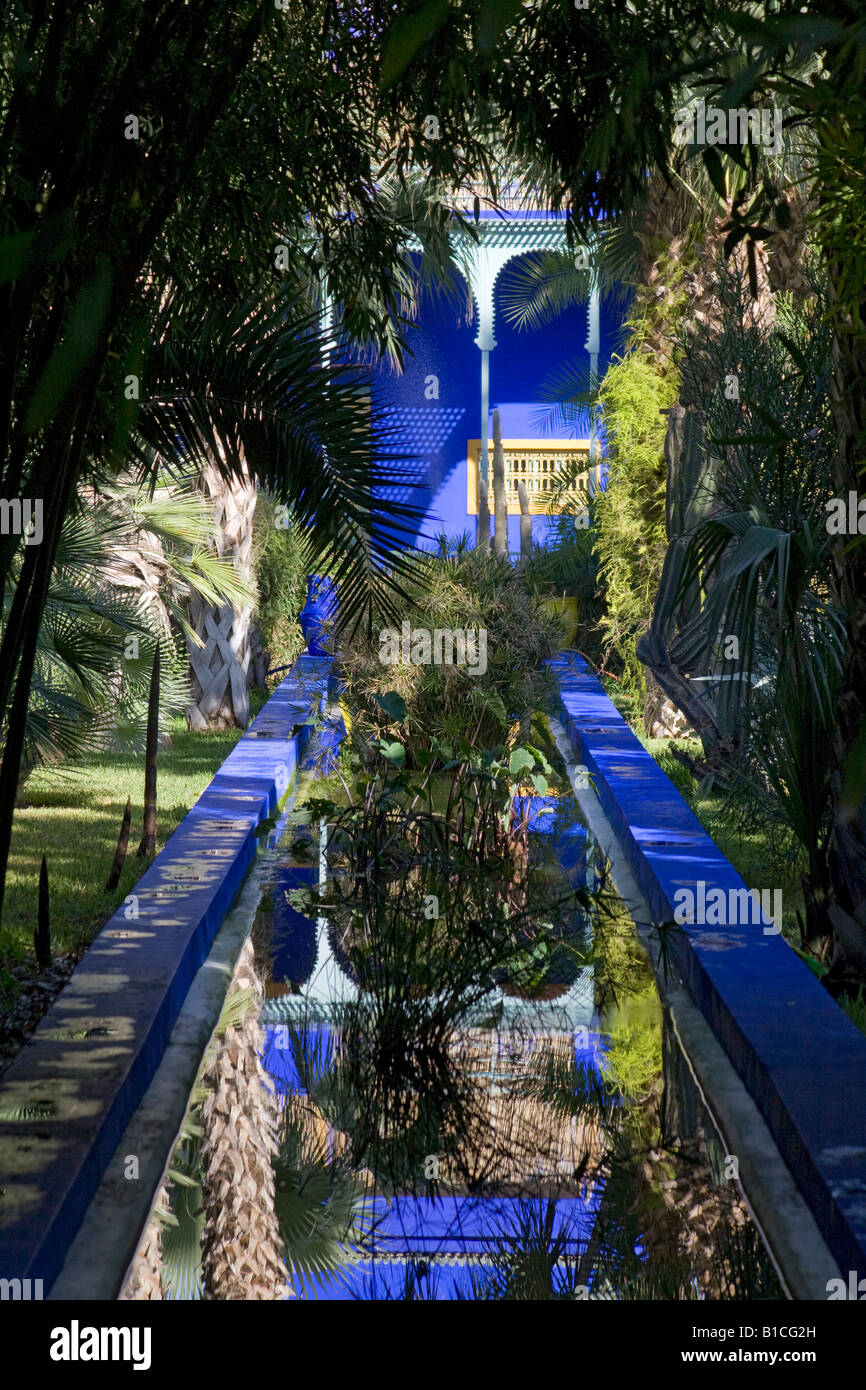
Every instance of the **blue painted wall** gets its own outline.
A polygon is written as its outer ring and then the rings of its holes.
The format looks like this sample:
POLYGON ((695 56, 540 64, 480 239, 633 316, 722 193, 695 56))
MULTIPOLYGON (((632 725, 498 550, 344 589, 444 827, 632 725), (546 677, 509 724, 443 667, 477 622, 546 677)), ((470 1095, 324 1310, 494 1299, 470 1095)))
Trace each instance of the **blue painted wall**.
MULTIPOLYGON (((396 429, 394 447, 415 456, 410 465, 413 484, 386 490, 382 496, 422 507, 424 515, 415 535, 416 544, 432 546, 441 532, 453 537, 467 531, 475 543, 476 515, 467 513, 467 440, 480 437, 481 354, 474 342, 478 325, 453 303, 431 293, 423 300, 418 324, 408 330, 409 351, 403 372, 380 362, 373 371, 374 390, 396 429), (425 398, 425 378, 438 377, 438 399, 425 398)), ((583 348, 587 335, 587 305, 561 313, 553 325, 537 330, 518 330, 507 323, 502 312, 502 291, 510 266, 502 272, 496 286, 496 349, 490 353, 490 409, 500 409, 503 438, 561 438, 563 433, 552 418, 550 403, 544 400, 545 381, 568 362, 580 358, 588 368, 589 359, 583 348)), ((612 352, 618 323, 602 303, 599 369, 603 372, 612 352)), ((519 552, 519 516, 509 516, 509 549, 519 552)), ((544 517, 533 517, 533 537, 539 541, 549 526, 544 517)), ((588 437, 588 427, 572 430, 573 437, 588 437)))

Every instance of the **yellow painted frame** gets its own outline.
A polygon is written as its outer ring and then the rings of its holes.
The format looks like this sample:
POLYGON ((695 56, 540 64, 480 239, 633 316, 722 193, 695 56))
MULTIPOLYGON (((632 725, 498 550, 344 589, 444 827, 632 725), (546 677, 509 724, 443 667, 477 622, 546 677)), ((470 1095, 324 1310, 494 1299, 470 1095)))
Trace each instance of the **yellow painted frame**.
MULTIPOLYGON (((530 450, 542 453, 585 453, 589 464, 590 439, 555 440, 513 438, 502 440, 503 450, 530 450)), ((478 482, 481 452, 481 439, 468 439, 466 456, 467 466, 467 515, 478 515, 478 482)), ((520 515, 519 502, 509 497, 507 507, 508 515, 520 515)), ((546 509, 538 504, 530 497, 530 513, 534 515, 546 515, 546 509)), ((588 489, 590 471, 588 467, 586 472, 578 475, 578 482, 588 489)), ((491 515, 493 510, 492 482, 489 489, 489 503, 491 515)), ((489 459, 492 464, 493 444, 492 438, 488 444, 489 459)))

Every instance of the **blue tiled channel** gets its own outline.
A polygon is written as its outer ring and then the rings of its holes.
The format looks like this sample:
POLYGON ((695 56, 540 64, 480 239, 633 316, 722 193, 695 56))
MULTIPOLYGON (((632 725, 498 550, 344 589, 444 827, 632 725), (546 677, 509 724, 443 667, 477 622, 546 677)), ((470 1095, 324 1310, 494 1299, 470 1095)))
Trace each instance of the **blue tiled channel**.
POLYGON ((0 1085, 0 1162, 0 1240, 4 1271, 42 1279, 48 1292, 122 1134, 156 1072, 193 979, 200 968, 257 852, 256 828, 289 794, 303 750, 312 731, 309 721, 323 706, 331 663, 302 657, 276 690, 130 895, 104 926, 36 1032, 14 1060, 0 1085), (30 1108, 40 1110, 38 1118, 25 1117, 30 1108))
POLYGON ((552 664, 559 680, 560 716, 573 746, 576 761, 588 768, 601 805, 657 924, 674 923, 676 910, 688 903, 681 890, 691 893, 695 919, 670 934, 670 944, 684 982, 756 1103, 841 1269, 866 1270, 866 1040, 765 916, 757 921, 743 909, 745 889, 768 890, 767 902, 772 904, 772 883, 745 884, 579 658, 568 653, 552 664), (707 906, 715 901, 733 906, 722 925, 707 906))

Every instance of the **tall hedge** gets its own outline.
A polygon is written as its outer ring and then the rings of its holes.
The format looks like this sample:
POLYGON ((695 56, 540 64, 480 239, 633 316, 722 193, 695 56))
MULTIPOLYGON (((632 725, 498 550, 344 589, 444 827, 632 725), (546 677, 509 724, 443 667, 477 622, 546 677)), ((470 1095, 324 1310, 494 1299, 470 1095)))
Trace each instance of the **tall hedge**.
POLYGON ((668 369, 663 376, 657 364, 644 352, 633 350, 613 360, 599 387, 607 441, 608 482, 596 505, 597 532, 596 553, 607 602, 601 622, 607 653, 619 663, 625 693, 645 700, 645 669, 635 655, 635 642, 647 627, 666 549, 664 444, 666 419, 660 412, 676 402, 679 384, 677 372, 668 369))

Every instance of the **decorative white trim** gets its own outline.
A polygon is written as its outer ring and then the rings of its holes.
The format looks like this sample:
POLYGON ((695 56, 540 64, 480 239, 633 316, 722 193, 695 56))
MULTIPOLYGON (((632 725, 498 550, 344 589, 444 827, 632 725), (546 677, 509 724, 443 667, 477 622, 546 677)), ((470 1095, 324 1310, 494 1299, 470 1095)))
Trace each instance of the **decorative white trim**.
POLYGON ((560 220, 543 220, 529 217, 525 219, 486 220, 478 224, 480 241, 461 234, 455 256, 468 282, 478 312, 478 332, 474 341, 481 351, 492 351, 497 345, 495 338, 495 287, 499 274, 509 261, 521 255, 540 250, 561 251, 567 248, 566 223, 560 220))

